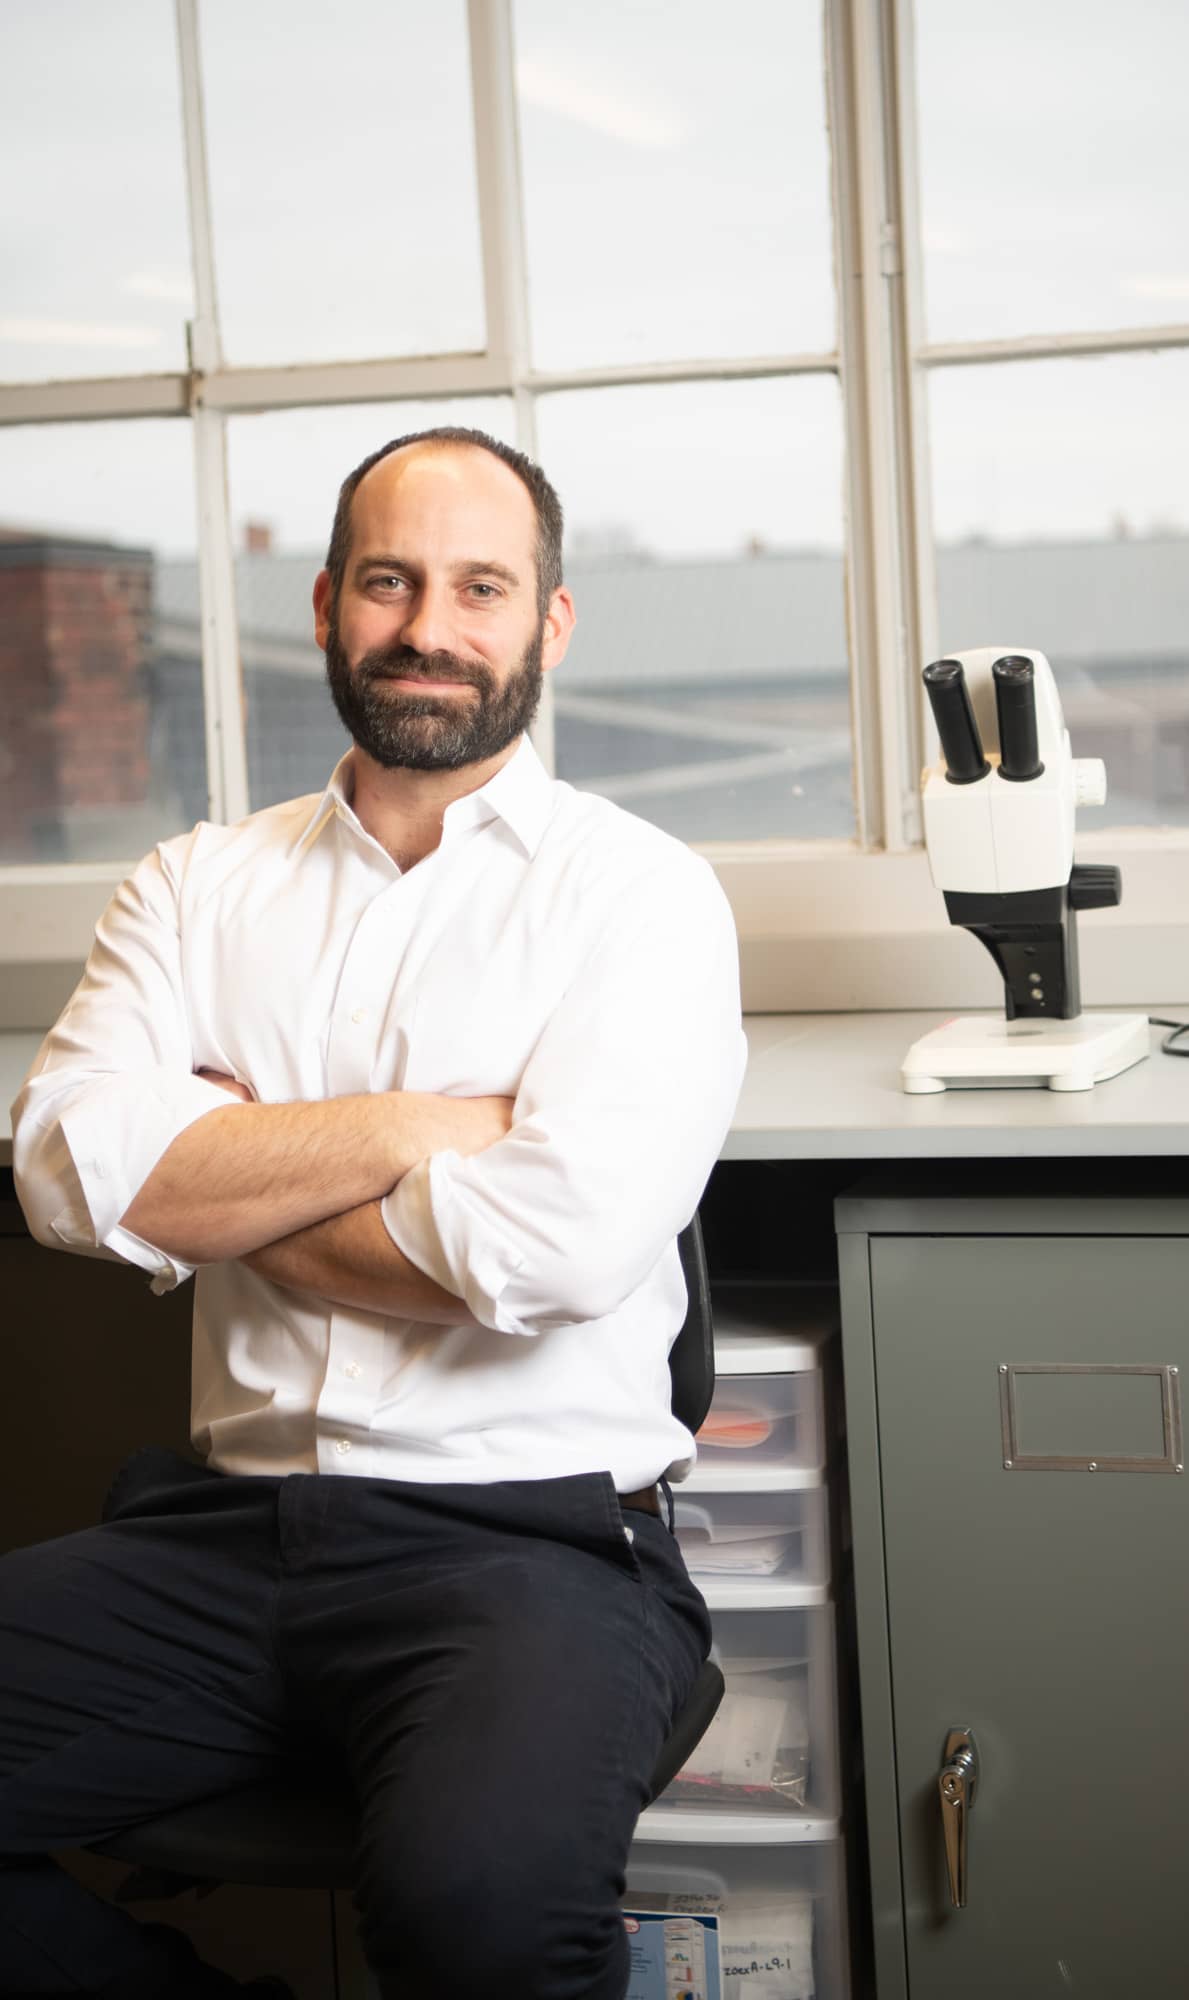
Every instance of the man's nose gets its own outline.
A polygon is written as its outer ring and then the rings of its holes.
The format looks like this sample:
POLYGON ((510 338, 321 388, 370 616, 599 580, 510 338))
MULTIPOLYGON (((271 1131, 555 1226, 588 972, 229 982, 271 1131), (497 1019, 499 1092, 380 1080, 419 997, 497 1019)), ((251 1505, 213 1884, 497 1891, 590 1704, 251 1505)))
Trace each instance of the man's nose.
POLYGON ((417 592, 410 604, 401 629, 401 638, 406 645, 423 655, 445 652, 451 653, 456 650, 452 603, 448 592, 425 583, 417 592))

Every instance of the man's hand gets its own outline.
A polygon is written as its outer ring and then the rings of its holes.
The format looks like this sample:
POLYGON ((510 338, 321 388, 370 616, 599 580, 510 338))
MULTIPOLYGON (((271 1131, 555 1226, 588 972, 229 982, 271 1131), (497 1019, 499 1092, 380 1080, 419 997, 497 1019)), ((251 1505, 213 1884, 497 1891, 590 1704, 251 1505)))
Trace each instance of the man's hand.
POLYGON ((486 1096, 473 1098, 453 1097, 442 1094, 423 1094, 419 1100, 424 1118, 425 1157, 438 1151, 453 1150, 463 1155, 470 1155, 481 1151, 505 1137, 511 1127, 514 1101, 510 1097, 486 1096))
POLYGON ((243 1265, 281 1287, 307 1292, 329 1303, 399 1318, 452 1326, 479 1325, 462 1299, 443 1289, 405 1257, 388 1234, 376 1201, 311 1226, 244 1256, 243 1265))

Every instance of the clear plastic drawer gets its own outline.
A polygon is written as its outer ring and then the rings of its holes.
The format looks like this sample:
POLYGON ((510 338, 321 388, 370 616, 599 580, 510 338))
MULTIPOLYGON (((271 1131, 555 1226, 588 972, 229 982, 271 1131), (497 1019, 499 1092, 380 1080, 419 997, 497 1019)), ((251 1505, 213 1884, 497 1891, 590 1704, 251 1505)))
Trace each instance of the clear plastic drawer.
POLYGON ((720 1374, 710 1410, 697 1436, 699 1466, 712 1467, 780 1464, 791 1469, 814 1469, 824 1464, 824 1433, 820 1371, 783 1374, 720 1374))
POLYGON ((723 1700, 710 1728, 658 1803, 693 1812, 728 1808, 758 1813, 832 1817, 838 1813, 837 1715, 832 1605, 713 1613, 714 1645, 727 1683, 723 1700))
POLYGON ((773 1848, 635 1844, 629 1859, 625 1905, 629 1909, 718 1914, 723 1979, 721 2000, 848 2000, 844 1856, 841 1840, 773 1848))
POLYGON ((785 1583, 825 1584, 830 1576, 826 1488, 821 1486, 794 1491, 735 1492, 674 1489, 676 1534, 689 1571, 700 1581, 739 1579, 769 1579, 785 1583))

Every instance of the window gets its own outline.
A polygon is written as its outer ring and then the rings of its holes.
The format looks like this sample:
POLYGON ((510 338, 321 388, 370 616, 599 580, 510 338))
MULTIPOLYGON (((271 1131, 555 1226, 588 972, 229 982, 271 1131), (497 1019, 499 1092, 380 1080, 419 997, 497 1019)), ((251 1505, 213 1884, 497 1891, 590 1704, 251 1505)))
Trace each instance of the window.
POLYGON ((176 575, 195 572, 194 490, 188 431, 184 424, 150 421, 14 427, 5 433, 0 468, 0 745, 5 774, 0 789, 0 863, 125 861, 205 815, 207 801, 198 605, 178 601, 176 575))
POLYGON ((1096 1005, 1181 990, 1189 943, 1189 636, 1183 467, 1189 308, 1186 142, 1176 94, 1189 32, 1177 7, 1004 0, 991 24, 972 0, 752 0, 736 20, 704 0, 674 12, 658 0, 612 0, 594 12, 538 0, 345 0, 330 13, 269 0, 175 0, 129 0, 100 31, 87 0, 49 0, 0 24, 0 158, 27 196, 3 227, 9 281, 0 333, 0 587, 37 542, 58 604, 91 607, 107 573, 113 632, 71 666, 50 659, 30 625, 9 621, 0 744, 12 782, 0 839, 0 959, 76 964, 110 885, 147 845, 204 812, 222 820, 323 783, 342 744, 310 633, 308 602, 342 475, 385 437, 435 421, 475 422, 539 456, 562 492, 580 621, 569 659, 549 684, 537 741, 556 769, 706 848, 737 908, 753 1007, 955 1005, 986 997, 930 885, 919 841, 919 771, 928 740, 918 672, 944 644, 1031 643, 1053 659, 1078 753, 1106 756, 1111 795, 1087 851, 1125 842, 1128 991, 1096 988, 1092 924, 1086 983, 1096 1005), (123 746, 119 785, 96 776, 100 739, 123 746), (33 717, 61 770, 32 759, 33 717))
POLYGON ((929 340, 947 342, 1152 326, 1189 315, 1186 212, 1189 148, 1179 86, 1189 64, 1189 12, 1168 0, 1137 0, 1125 13, 1105 0, 1000 0, 992 10, 965 0, 916 0, 922 225, 929 340))
POLYGON ((1078 826, 1189 826, 1189 510, 1182 511, 1183 468, 1189 460, 1189 352, 1171 351, 936 370, 930 382, 941 650, 985 642, 1041 646, 1058 677, 1065 717, 1078 754, 1104 758, 1108 773, 1108 804, 1079 813, 1078 826))
POLYGON ((580 612, 574 641, 553 686, 557 773, 580 787, 599 791, 688 841, 854 836, 842 556, 841 419, 836 382, 815 376, 589 389, 542 397, 537 420, 541 457, 570 501, 567 572, 580 612))
POLYGON ((464 0, 337 0, 333 11, 279 0, 201 0, 202 67, 220 327, 224 352, 232 363, 294 362, 483 349, 482 277, 464 0))
POLYGON ((749 0, 737 33, 726 32, 720 0, 683 0, 679 24, 666 0, 603 0, 598 8, 559 7, 550 0, 516 0, 514 19, 533 362, 540 370, 832 350, 835 336, 828 156, 823 81, 822 15, 815 0, 749 0))
POLYGON ((942 0, 917 0, 923 261, 928 341, 937 344, 928 397, 942 650, 1003 638, 1045 650, 1057 675, 1075 749, 1107 761, 1108 805, 1079 815, 1079 826, 1189 826, 1189 510, 1183 469, 1189 456, 1189 364, 1184 329, 1158 323, 1189 318, 1189 148, 1176 79, 1189 61, 1189 14, 1160 0, 1143 0, 1122 20, 1114 7, 1053 0, 1041 10, 1010 0, 993 15, 942 0), (993 366, 987 344, 1005 344, 993 366))
POLYGON ((0 178, 10 194, 0 224, 5 280, 0 315, 0 381, 147 373, 185 367, 185 321, 193 309, 176 52, 169 11, 156 0, 122 0, 118 9, 88 6, 77 0, 47 0, 43 6, 6 8, 0 31, 0 178))

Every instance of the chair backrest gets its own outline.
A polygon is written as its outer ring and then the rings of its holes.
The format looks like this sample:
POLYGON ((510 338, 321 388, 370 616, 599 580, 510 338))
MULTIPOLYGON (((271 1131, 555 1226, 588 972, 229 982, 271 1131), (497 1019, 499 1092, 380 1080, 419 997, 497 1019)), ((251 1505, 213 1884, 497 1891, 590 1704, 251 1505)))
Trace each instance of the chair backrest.
POLYGON ((669 1359, 672 1388, 671 1405, 674 1414, 692 1431, 696 1433, 707 1415, 715 1384, 713 1325, 708 1274, 698 1212, 678 1237, 678 1244, 688 1295, 687 1313, 681 1329, 671 1349, 669 1359))

